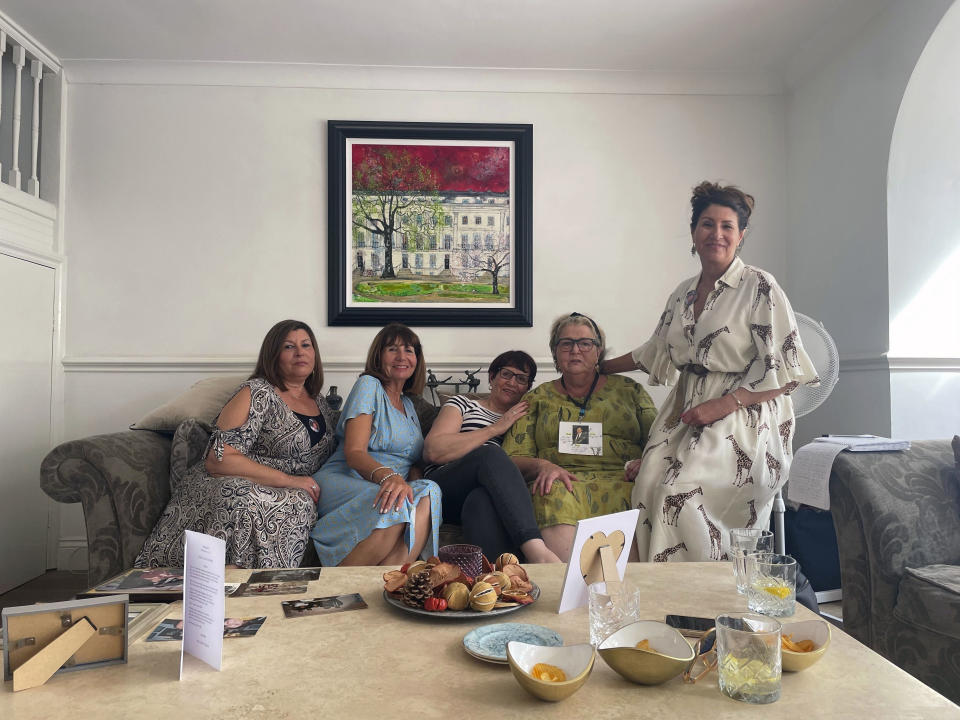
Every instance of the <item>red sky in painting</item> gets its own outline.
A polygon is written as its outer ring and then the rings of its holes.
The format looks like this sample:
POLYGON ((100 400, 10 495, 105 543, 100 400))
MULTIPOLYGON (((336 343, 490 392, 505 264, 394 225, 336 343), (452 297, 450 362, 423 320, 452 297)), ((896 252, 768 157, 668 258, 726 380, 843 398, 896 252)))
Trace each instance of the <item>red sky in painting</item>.
MULTIPOLYGON (((365 163, 379 163, 379 158, 385 150, 406 152, 424 169, 428 171, 434 188, 442 192, 486 192, 505 193, 509 191, 510 183, 509 173, 510 169, 509 147, 469 146, 382 145, 364 145, 354 144, 352 150, 352 161, 354 185, 358 190, 358 169, 365 163)), ((415 190, 424 188, 413 187, 417 184, 411 173, 409 186, 405 184, 405 189, 415 190)))

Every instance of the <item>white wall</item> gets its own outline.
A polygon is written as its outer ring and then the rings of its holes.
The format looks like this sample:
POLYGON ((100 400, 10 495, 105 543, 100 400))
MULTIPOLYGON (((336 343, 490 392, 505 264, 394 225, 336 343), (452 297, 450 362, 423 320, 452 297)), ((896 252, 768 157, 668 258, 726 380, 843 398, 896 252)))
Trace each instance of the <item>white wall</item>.
POLYGON ((946 14, 926 45, 906 88, 893 135, 890 154, 888 192, 890 315, 891 399, 894 433, 909 438, 949 437, 960 432, 960 316, 960 296, 957 292, 957 279, 960 275, 960 225, 957 221, 957 210, 960 205, 960 98, 957 93, 956 75, 960 60, 960 8, 953 6, 946 14))
POLYGON ((787 223, 782 230, 786 243, 788 273, 784 283, 795 309, 822 321, 837 343, 842 358, 840 384, 823 407, 798 423, 798 442, 805 442, 818 433, 891 433, 892 427, 888 363, 890 290, 888 286, 887 167, 893 130, 903 92, 927 40, 953 0, 921 0, 893 3, 869 23, 842 52, 825 60, 794 85, 787 98, 787 223))
MULTIPOLYGON (((322 356, 342 370, 329 376, 346 394, 375 329, 326 327, 326 119, 532 123, 534 127, 534 328, 420 329, 431 368, 480 366, 502 349, 519 346, 547 364, 546 331, 555 314, 575 310, 593 315, 606 331, 615 352, 627 351, 647 338, 674 284, 698 270, 689 253, 689 190, 699 179, 718 178, 735 181, 759 197, 747 260, 785 276, 785 153, 783 97, 775 94, 678 94, 387 90, 287 87, 283 73, 260 67, 257 88, 219 76, 205 86, 200 65, 187 83, 169 83, 156 68, 126 71, 122 82, 67 70, 69 114, 65 236, 68 259, 65 412, 65 439, 121 429, 198 377, 240 360, 252 360, 267 327, 288 315, 306 320, 317 330, 322 356)), ((63 536, 82 532, 79 508, 65 509, 63 536)))

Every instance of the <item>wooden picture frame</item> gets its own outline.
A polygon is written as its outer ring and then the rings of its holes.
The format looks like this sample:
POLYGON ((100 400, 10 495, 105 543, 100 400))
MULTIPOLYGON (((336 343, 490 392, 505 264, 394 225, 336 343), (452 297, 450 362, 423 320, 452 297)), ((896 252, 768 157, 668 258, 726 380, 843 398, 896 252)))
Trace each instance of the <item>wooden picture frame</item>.
POLYGON ((328 325, 380 326, 394 321, 416 326, 532 326, 532 124, 509 124, 328 121, 328 325))
POLYGON ((86 599, 4 608, 2 614, 4 681, 12 680, 15 691, 43 684, 53 674, 127 662, 129 642, 129 600, 127 595, 113 595, 108 597, 86 599))

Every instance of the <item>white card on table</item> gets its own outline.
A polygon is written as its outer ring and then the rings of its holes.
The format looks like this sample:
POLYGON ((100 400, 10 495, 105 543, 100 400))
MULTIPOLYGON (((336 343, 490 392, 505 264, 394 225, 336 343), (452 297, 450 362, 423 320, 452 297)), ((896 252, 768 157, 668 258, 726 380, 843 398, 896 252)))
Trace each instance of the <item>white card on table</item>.
POLYGON ((567 422, 559 422, 559 438, 558 449, 561 453, 585 455, 602 456, 603 452, 603 442, 602 423, 596 422, 567 422))
POLYGON ((624 577, 629 553, 632 547, 639 514, 638 508, 617 513, 580 520, 577 524, 575 537, 570 558, 565 573, 558 612, 559 613, 587 605, 588 599, 587 586, 581 570, 580 559, 582 549, 588 538, 600 532, 608 536, 621 531, 624 539, 623 550, 617 559, 616 565, 620 578, 624 577))
POLYGON ((183 640, 181 652, 181 679, 183 671, 183 652, 193 655, 217 670, 221 670, 224 619, 225 613, 224 579, 225 557, 225 542, 221 539, 187 530, 185 536, 183 604, 183 640))

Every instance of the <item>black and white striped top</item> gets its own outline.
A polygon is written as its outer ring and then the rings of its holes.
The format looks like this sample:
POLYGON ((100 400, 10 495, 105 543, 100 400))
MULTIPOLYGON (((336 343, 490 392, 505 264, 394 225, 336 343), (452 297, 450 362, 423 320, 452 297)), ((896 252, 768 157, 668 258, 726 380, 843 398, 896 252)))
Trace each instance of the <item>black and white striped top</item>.
MULTIPOLYGON (((455 407, 460 411, 462 418, 460 432, 468 432, 487 427, 501 419, 501 414, 496 413, 480 405, 477 401, 461 395, 449 398, 442 407, 451 406, 455 407)), ((498 435, 486 441, 484 445, 501 445, 504 435, 498 435)), ((428 476, 430 472, 442 466, 434 464, 425 468, 424 475, 428 476)))

